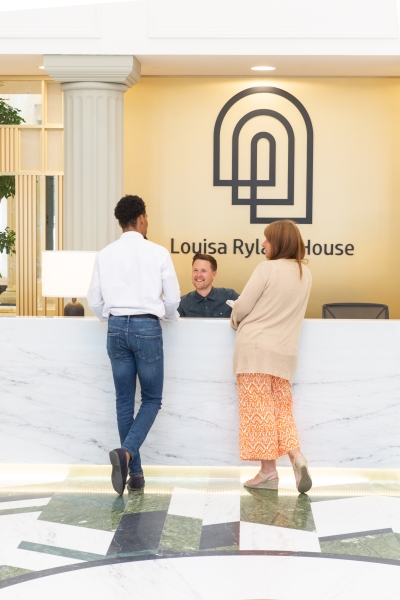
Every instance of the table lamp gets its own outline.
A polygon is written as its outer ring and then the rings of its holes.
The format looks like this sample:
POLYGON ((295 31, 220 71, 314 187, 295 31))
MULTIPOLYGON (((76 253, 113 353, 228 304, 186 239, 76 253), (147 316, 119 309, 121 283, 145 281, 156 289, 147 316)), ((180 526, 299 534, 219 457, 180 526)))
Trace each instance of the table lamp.
POLYGON ((42 254, 42 295, 45 297, 54 297, 59 298, 72 297, 72 301, 67 304, 64 309, 64 316, 84 316, 84 307, 76 298, 82 298, 87 296, 97 252, 83 251, 44 251, 42 254))

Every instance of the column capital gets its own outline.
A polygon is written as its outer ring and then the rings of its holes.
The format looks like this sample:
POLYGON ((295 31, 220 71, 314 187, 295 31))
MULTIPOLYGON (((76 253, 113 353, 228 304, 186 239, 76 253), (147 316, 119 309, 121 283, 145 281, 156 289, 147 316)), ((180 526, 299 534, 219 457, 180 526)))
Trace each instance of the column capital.
POLYGON ((122 56, 110 55, 44 55, 44 69, 49 76, 55 81, 62 83, 91 82, 117 84, 123 84, 130 88, 138 82, 141 76, 141 66, 139 61, 134 56, 120 55, 122 56))

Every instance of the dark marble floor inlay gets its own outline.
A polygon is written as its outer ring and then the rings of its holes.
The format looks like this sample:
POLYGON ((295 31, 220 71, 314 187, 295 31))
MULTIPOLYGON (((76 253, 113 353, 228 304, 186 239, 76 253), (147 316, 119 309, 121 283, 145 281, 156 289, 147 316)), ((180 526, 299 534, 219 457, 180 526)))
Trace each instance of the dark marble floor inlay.
POLYGON ((110 555, 157 549, 162 535, 167 514, 167 511, 158 511, 138 513, 124 514, 121 519, 107 554, 110 555))
POLYGON ((211 525, 207 525, 202 527, 200 542, 200 550, 205 550, 215 548, 223 548, 237 546, 239 545, 240 527, 240 521, 236 522, 211 525))

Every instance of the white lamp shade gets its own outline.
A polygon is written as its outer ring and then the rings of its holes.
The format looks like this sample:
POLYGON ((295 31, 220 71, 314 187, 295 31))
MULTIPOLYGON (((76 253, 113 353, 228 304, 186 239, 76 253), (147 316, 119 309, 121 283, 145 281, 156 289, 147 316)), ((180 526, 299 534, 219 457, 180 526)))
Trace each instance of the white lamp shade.
POLYGON ((97 252, 81 251, 44 251, 42 254, 42 294, 44 297, 77 298, 82 298, 87 296, 97 252))

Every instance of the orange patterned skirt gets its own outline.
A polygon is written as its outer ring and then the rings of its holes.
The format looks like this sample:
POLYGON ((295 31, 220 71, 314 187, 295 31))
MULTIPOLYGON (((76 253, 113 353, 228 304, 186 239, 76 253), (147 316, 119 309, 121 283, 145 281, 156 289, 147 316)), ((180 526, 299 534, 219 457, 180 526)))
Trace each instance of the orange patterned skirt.
POLYGON ((274 460, 299 446, 300 442, 292 411, 293 404, 291 390, 291 385, 288 380, 266 374, 245 373, 237 375, 239 406, 239 434, 240 460, 274 460))

